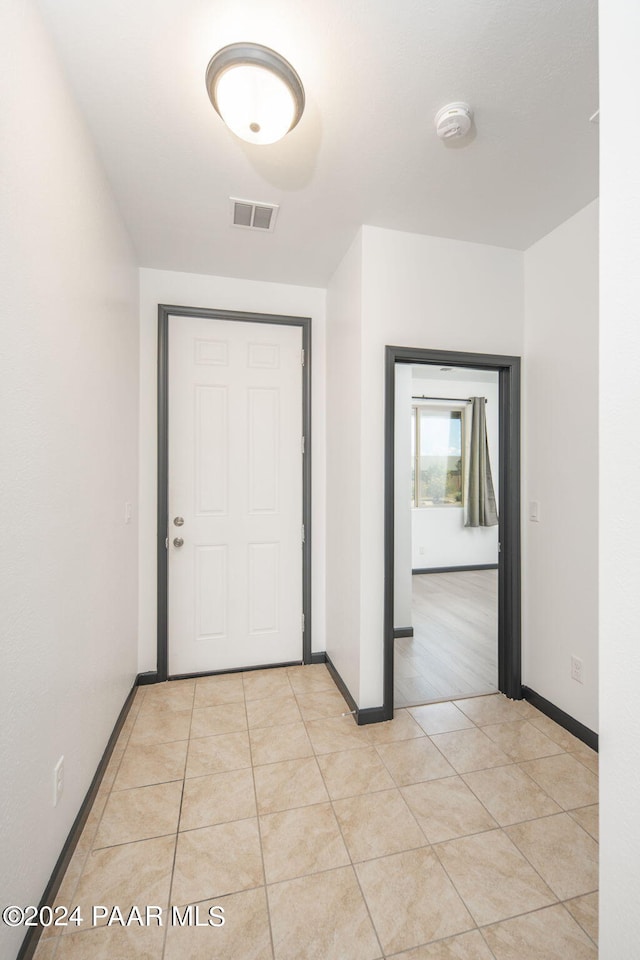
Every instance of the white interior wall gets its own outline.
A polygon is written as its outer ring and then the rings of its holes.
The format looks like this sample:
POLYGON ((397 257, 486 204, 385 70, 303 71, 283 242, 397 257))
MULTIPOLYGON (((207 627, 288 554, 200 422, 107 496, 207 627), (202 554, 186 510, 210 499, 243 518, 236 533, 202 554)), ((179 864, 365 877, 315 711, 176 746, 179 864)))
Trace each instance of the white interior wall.
POLYGON ((360 386, 361 338, 362 237, 359 233, 330 282, 327 294, 327 369, 329 373, 327 387, 327 508, 326 519, 327 541, 327 652, 358 704, 360 695, 360 530, 361 390, 360 386))
POLYGON ((525 338, 523 462, 523 551, 525 588, 523 592, 523 682, 593 730, 597 730, 598 635, 598 207, 595 201, 525 252, 525 338), (571 680, 571 656, 578 656, 584 663, 584 683, 571 680), (529 502, 539 502, 539 523, 528 520, 529 502))
MULTIPOLYGON (((464 511, 462 507, 443 507, 439 508, 412 508, 411 513, 411 548, 413 569, 425 569, 437 567, 494 564, 498 562, 498 527, 468 528, 464 526, 464 511)), ((464 397, 485 396, 487 401, 485 407, 489 452, 494 488, 499 507, 499 441, 498 374, 494 373, 494 383, 474 380, 414 379, 412 386, 412 396, 447 397, 464 397)))
POLYGON ((513 355, 522 354, 523 288, 521 252, 479 244, 411 234, 366 226, 362 229, 362 294, 361 403, 367 417, 361 444, 361 496, 360 607, 361 667, 359 707, 380 706, 382 699, 383 603, 384 401, 384 349, 387 344, 406 346, 513 355))
POLYGON ((411 365, 397 363, 395 367, 395 427, 394 431, 395 447, 394 491, 395 495, 394 528, 394 627, 399 628, 407 628, 412 626, 412 576, 411 553, 412 548, 411 465, 411 420, 412 372, 411 365))
POLYGON ((640 300, 640 134, 637 124, 628 124, 628 100, 620 93, 637 89, 640 82, 640 5, 623 0, 610 0, 600 5, 601 204, 600 208, 601 308, 600 341, 600 673, 600 956, 601 960, 630 960, 637 955, 640 938, 638 895, 640 888, 640 839, 638 831, 638 797, 640 793, 640 628, 640 515, 635 506, 640 495, 640 446, 637 435, 638 409, 638 371, 640 367, 640 324, 637 317, 640 300))
MULTIPOLYGON (((73 823, 136 674, 137 566, 137 387, 138 374, 137 271, 130 244, 114 206, 108 186, 46 34, 30 1, 0 6, 0 49, 6 80, 0 87, 2 182, 0 190, 0 312, 4 318, 0 359, 0 476, 4 543, 0 565, 0 614, 3 648, 0 698, 3 736, 0 814, 3 830, 0 902, 37 905, 73 823), (58 807, 53 806, 53 769, 61 754, 65 759, 64 791, 58 807), (133 522, 125 526, 125 501, 134 504, 133 522)), ((0 956, 14 957, 25 931, 0 925, 0 956)))
POLYGON ((312 556, 312 650, 325 650, 325 517, 326 513, 325 392, 325 291, 314 288, 148 269, 140 269, 140 479, 139 578, 140 590, 139 613, 139 671, 156 670, 157 583, 156 578, 157 446, 157 308, 160 303, 167 304, 308 317, 312 319, 312 556))

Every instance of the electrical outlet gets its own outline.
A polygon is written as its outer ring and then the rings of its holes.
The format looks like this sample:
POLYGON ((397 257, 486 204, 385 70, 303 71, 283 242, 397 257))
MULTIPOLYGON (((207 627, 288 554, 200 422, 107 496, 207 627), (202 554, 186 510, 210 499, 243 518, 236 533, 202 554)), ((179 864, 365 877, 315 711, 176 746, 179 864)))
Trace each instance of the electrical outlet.
POLYGON ((583 668, 583 661, 579 658, 575 656, 571 656, 571 678, 580 683, 584 683, 583 668))
POLYGON ((64 787, 64 756, 61 756, 56 764, 54 768, 54 784, 53 805, 57 806, 61 798, 64 787))

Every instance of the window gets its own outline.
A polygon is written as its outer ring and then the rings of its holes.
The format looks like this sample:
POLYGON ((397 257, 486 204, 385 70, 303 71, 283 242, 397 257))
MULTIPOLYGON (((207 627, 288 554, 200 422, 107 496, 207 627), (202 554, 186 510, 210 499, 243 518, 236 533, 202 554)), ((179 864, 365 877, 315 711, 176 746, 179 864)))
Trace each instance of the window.
POLYGON ((420 405, 412 407, 412 507, 422 507, 463 506, 463 410, 444 407, 420 405))

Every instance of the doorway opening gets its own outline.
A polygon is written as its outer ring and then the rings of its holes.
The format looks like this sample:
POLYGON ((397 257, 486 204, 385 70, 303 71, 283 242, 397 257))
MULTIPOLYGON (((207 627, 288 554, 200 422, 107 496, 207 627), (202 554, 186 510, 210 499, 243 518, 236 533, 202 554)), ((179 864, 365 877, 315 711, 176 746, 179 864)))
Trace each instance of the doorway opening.
MULTIPOLYGON (((145 677, 146 682, 279 665, 271 657, 261 662, 255 651, 257 641, 278 630, 283 597, 275 596, 271 582, 284 563, 274 562, 273 555, 282 553, 276 532, 262 528, 280 512, 282 465, 274 461, 271 471, 265 463, 265 438, 272 420, 271 433, 278 438, 275 450, 282 452, 285 431, 289 437, 288 461, 300 480, 289 479, 300 490, 300 523, 287 534, 289 554, 301 550, 301 617, 288 628, 299 636, 299 651, 285 661, 311 663, 311 319, 179 306, 158 305, 158 487, 157 576, 158 588, 157 675, 145 677), (212 521, 233 519, 229 504, 240 486, 246 494, 241 527, 247 527, 247 520, 258 524, 255 533, 249 532, 236 554, 247 569, 248 583, 257 587, 255 609, 243 616, 253 648, 249 662, 221 661, 221 665, 203 666, 199 662, 177 670, 169 658, 170 630, 170 549, 175 546, 172 571, 173 581, 178 557, 187 559, 187 515, 180 504, 172 524, 170 493, 177 485, 172 479, 171 440, 171 330, 200 323, 204 329, 195 329, 183 352, 189 366, 201 364, 201 376, 193 373, 192 393, 206 393, 207 406, 186 397, 184 408, 196 410, 196 422, 207 428, 198 442, 196 430, 194 450, 201 449, 206 432, 222 447, 197 458, 188 454, 177 459, 178 464, 201 463, 207 489, 215 492, 218 501, 202 505, 197 496, 192 515, 212 521), (234 455, 228 442, 239 432, 226 421, 237 379, 233 374, 228 387, 211 379, 211 372, 227 366, 235 347, 218 333, 208 337, 207 325, 256 332, 240 338, 241 363, 247 370, 242 431, 246 432, 246 444, 233 442, 246 461, 246 476, 222 478, 234 455), (271 370, 276 374, 288 353, 288 369, 298 365, 297 383, 300 390, 299 427, 279 421, 292 403, 278 397, 278 388, 264 379, 271 370), (300 340, 295 358, 285 341, 278 347, 276 331, 299 327, 300 340), (270 571, 271 580, 266 585, 257 583, 262 567, 270 571), (252 485, 251 478, 259 475, 261 483, 252 485), (275 333, 270 339, 263 334, 270 329, 275 333), (268 424, 265 418, 271 409, 273 415, 268 424), (240 555, 247 555, 248 567, 240 555)), ((238 606, 237 597, 219 599, 222 584, 237 580, 231 565, 232 553, 216 531, 212 536, 216 546, 191 544, 207 561, 216 560, 219 566, 208 562, 209 573, 220 573, 221 557, 229 569, 206 589, 207 564, 190 559, 195 594, 205 600, 195 619, 194 636, 228 651, 233 639, 228 633, 228 622, 238 606)), ((204 489, 188 475, 184 489, 188 492, 204 489)), ((174 430, 174 442, 192 429, 185 419, 186 429, 174 430)))
POLYGON ((384 718, 391 719, 394 707, 501 691, 513 699, 521 699, 520 568, 520 358, 389 346, 386 352, 385 470, 385 593, 384 718), (482 518, 476 531, 465 530, 463 517, 474 528, 473 497, 469 495, 469 459, 488 447, 499 507, 496 516, 482 518), (477 397, 483 416, 476 415, 476 423, 486 421, 486 441, 471 448, 471 397, 477 397), (447 528, 458 531, 456 538, 447 538, 447 528), (406 405, 406 416, 397 408, 406 405))

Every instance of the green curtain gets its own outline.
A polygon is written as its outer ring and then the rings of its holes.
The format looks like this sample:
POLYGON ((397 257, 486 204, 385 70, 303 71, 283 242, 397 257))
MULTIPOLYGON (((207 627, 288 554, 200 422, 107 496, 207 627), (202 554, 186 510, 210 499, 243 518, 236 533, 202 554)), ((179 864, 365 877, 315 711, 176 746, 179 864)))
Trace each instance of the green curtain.
POLYGON ((484 397, 472 397, 471 432, 467 470, 467 493, 465 527, 490 527, 498 524, 498 516, 490 463, 486 426, 486 402, 484 397))

